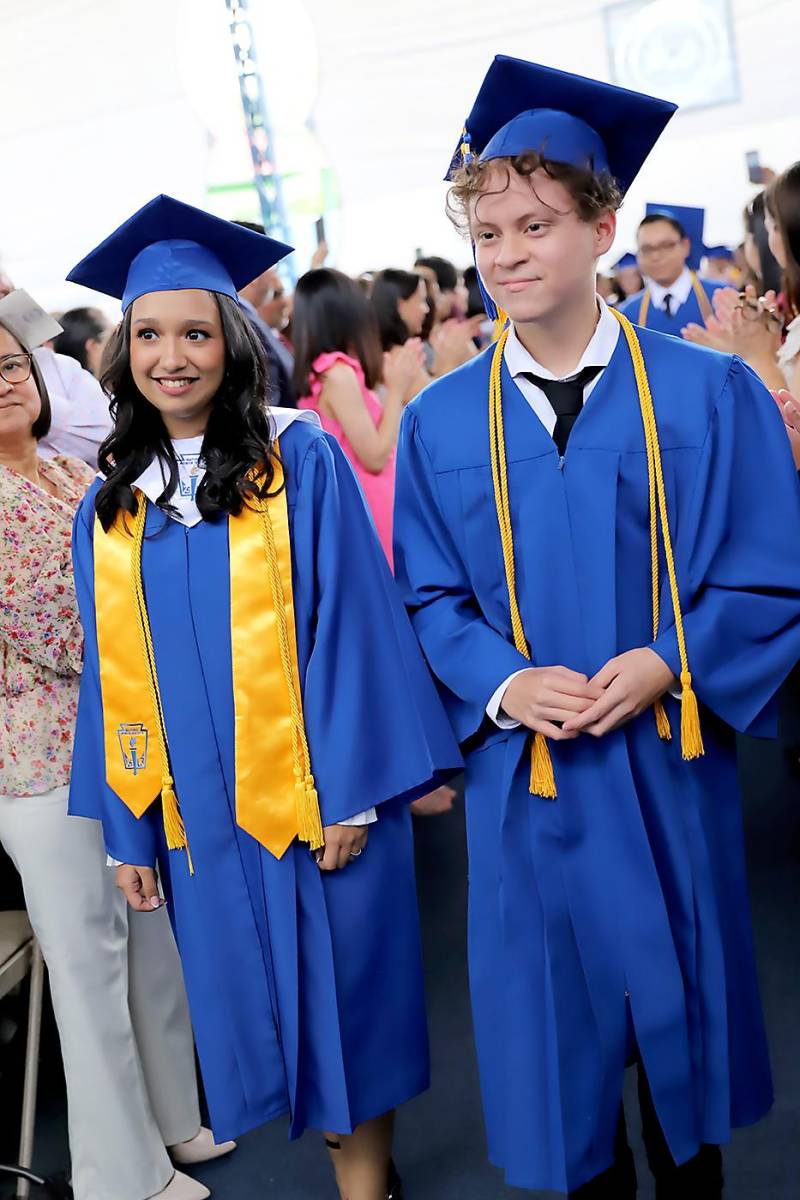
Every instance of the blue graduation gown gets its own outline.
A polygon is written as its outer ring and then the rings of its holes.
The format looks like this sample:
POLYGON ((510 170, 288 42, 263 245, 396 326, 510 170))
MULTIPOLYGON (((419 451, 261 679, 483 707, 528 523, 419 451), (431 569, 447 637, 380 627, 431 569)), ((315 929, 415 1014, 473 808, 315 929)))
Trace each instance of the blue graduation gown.
MULTIPOLYGON (((646 315, 645 324, 647 328, 680 337, 682 329, 691 323, 703 326, 705 322, 693 287, 686 301, 670 316, 662 309, 656 308, 651 302, 646 315)), ((646 291, 642 290, 632 296, 617 308, 630 320, 638 325, 642 302, 646 291)), ((721 282, 698 277, 699 282, 712 304, 715 290, 729 286, 721 282)))
POLYGON ((103 821, 108 852, 119 861, 147 866, 159 858, 182 960, 199 1055, 215 1136, 225 1140, 289 1110, 294 1137, 308 1127, 345 1133, 426 1089, 429 1070, 410 821, 406 804, 454 772, 461 758, 394 585, 352 470, 334 440, 307 423, 296 422, 281 437, 290 525, 297 638, 307 732, 324 826, 380 805, 364 854, 341 872, 321 873, 307 847, 295 842, 278 861, 235 823, 234 744, 227 519, 185 527, 149 505, 143 554, 143 575, 173 768, 196 874, 190 877, 185 853, 165 850, 159 805, 137 821, 105 782, 93 585, 94 486, 78 511, 74 532, 75 575, 86 643, 71 789, 71 812, 103 821))
MULTIPOLYGON (((678 702, 666 700, 675 739, 659 741, 652 710, 605 737, 550 744, 559 798, 553 802, 529 795, 529 734, 497 729, 484 714, 489 698, 511 673, 531 665, 514 648, 489 459, 488 402, 490 351, 426 389, 404 415, 399 456, 396 513, 396 571, 414 626, 464 750, 470 874, 469 945, 472 1000, 490 1155, 513 1186, 567 1191, 577 1188, 611 1165, 627 1048, 634 1034, 669 1145, 678 1162, 691 1158, 702 1142, 724 1143, 732 1126, 757 1120, 771 1104, 770 1074, 754 961, 731 727, 764 735, 774 733, 774 694, 800 653, 800 494, 782 422, 768 393, 743 363, 646 330, 640 333, 657 415, 690 661, 699 698, 706 756, 688 764, 680 757, 678 702)), ((567 665, 591 676, 614 655, 652 642, 648 493, 645 445, 632 366, 623 337, 574 427, 564 459, 503 366, 502 385, 519 604, 535 665, 567 665)), ((663 562, 662 623, 655 647, 677 674, 680 667, 663 562)))

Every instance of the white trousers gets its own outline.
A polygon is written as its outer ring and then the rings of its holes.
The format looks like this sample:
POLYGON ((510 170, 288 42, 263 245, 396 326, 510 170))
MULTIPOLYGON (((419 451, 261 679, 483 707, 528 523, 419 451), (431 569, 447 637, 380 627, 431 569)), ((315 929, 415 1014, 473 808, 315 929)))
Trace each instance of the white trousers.
POLYGON ((0 796, 0 840, 21 874, 30 922, 40 943, 48 971, 67 1084, 74 1200, 144 1200, 164 1190, 174 1171, 164 1147, 194 1138, 200 1127, 192 1035, 180 962, 166 911, 134 914, 115 885, 115 871, 108 867, 99 822, 67 816, 67 787, 32 797, 0 796))

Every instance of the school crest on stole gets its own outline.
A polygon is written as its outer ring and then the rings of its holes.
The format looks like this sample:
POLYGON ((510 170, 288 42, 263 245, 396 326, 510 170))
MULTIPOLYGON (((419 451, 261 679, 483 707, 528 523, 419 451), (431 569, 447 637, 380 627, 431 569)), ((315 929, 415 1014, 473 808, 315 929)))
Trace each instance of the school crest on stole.
POLYGON ((122 723, 118 729, 118 737, 122 754, 123 763, 126 770, 132 771, 134 775, 145 769, 147 760, 148 731, 143 723, 122 723))

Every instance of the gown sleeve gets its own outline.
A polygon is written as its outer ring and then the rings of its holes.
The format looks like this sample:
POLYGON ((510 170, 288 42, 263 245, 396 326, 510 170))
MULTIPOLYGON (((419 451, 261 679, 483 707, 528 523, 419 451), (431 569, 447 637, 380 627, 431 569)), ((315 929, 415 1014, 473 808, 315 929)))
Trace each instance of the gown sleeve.
POLYGON ((404 610, 352 468, 334 439, 323 436, 315 438, 301 466, 292 530, 296 574, 295 597, 300 657, 308 662, 301 677, 306 728, 324 825, 331 824, 391 800, 413 801, 462 769, 460 753, 404 610), (304 648, 300 643, 303 629, 311 629, 311 643, 304 648))
POLYGON ((395 512, 395 573, 415 631, 439 686, 447 711, 461 743, 476 733, 486 718, 486 708, 499 686, 509 677, 532 666, 515 646, 487 623, 478 606, 468 574, 441 509, 433 467, 415 413, 408 409, 403 417, 398 454, 395 512))
MULTIPOLYGON (((698 468, 693 494, 678 530, 675 552, 690 670, 698 698, 733 728, 760 736, 776 736, 777 691, 800 656, 800 486, 783 424, 772 398, 755 374, 740 360, 734 359, 710 425, 698 468)), ((668 589, 663 600, 668 624, 651 647, 680 675, 680 660, 668 589)))
POLYGON ((94 597, 94 566, 93 555, 94 499, 97 488, 93 487, 81 503, 73 527, 73 561, 76 591, 84 633, 84 667, 81 681, 70 785, 69 810, 71 815, 101 820, 108 854, 118 862, 151 867, 155 865, 157 853, 156 817, 157 806, 153 806, 138 820, 106 782, 102 703, 99 672, 94 597))

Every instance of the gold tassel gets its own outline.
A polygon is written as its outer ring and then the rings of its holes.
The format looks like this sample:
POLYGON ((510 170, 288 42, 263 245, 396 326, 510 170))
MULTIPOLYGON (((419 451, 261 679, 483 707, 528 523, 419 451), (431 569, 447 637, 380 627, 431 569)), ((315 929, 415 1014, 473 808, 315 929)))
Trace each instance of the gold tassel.
POLYGON ((301 841, 308 843, 310 849, 315 850, 324 847, 324 837, 318 796, 313 775, 308 774, 304 777, 298 777, 296 784, 296 800, 298 819, 298 836, 301 841))
POLYGON ((684 671, 681 675, 682 692, 681 699, 681 746, 683 759, 692 760, 704 756, 704 747, 700 724, 698 702, 692 686, 692 677, 690 672, 684 671))
POLYGON ((557 799, 557 791, 554 776, 552 761, 547 740, 543 734, 537 732, 534 736, 531 751, 531 762, 530 793, 548 799, 557 799))
POLYGON ((185 826, 179 808, 173 780, 168 774, 162 784, 161 796, 163 821, 168 850, 186 850, 190 874, 194 874, 193 865, 189 852, 185 826))
POLYGON ((668 716, 662 698, 655 701, 654 708, 656 724, 658 735, 661 740, 672 741, 672 732, 668 716))

